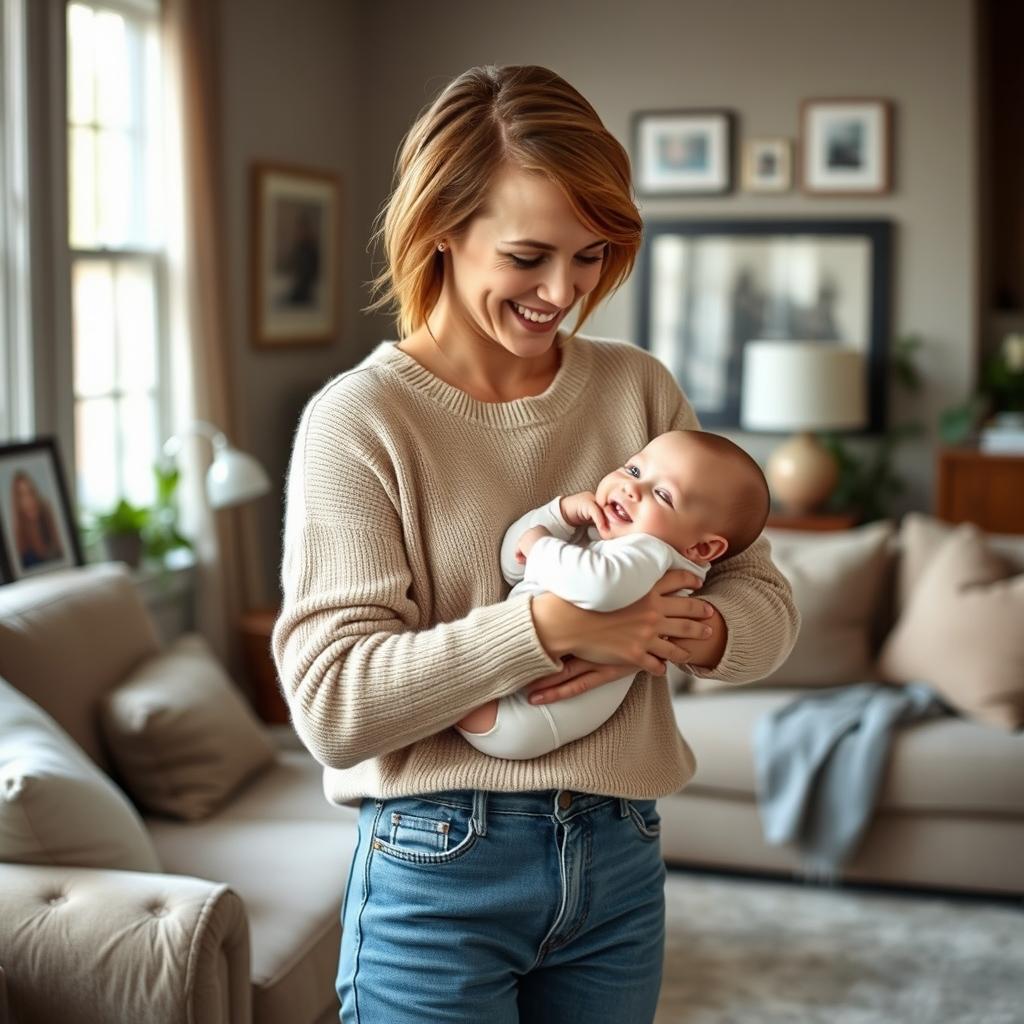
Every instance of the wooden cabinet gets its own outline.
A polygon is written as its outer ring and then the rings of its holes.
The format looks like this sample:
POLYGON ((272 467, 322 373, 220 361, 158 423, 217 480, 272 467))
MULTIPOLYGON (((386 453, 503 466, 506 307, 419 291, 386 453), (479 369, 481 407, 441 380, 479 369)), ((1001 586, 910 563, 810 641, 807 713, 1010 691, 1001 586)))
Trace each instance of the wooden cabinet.
POLYGON ((286 724, 290 721, 287 707, 281 694, 276 670, 270 650, 270 641, 272 629, 278 615, 278 608, 251 610, 241 616, 240 629, 245 665, 250 681, 257 712, 266 723, 286 724))
POLYGON ((1024 454, 1012 455, 984 453, 973 447, 944 448, 939 454, 937 478, 936 517, 952 523, 971 522, 987 531, 997 533, 1024 533, 1024 454))
POLYGON ((857 525, 857 518, 852 515, 828 514, 806 514, 800 515, 772 511, 765 526, 770 529, 823 532, 838 531, 850 529, 857 525))

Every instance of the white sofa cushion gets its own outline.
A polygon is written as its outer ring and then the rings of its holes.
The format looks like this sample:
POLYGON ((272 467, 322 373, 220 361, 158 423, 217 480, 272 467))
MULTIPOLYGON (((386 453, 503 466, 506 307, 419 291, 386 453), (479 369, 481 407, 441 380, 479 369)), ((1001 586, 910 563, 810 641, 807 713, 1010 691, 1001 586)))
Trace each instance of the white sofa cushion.
POLYGON ((185 820, 203 819, 226 801, 244 782, 273 762, 276 750, 269 733, 252 711, 199 634, 188 634, 177 639, 169 649, 145 660, 100 702, 100 717, 104 737, 125 788, 145 809, 185 820))
POLYGON ((8 683, 0 679, 0 861, 29 864, 75 866, 157 872, 163 869, 141 819, 125 795, 104 775, 71 737, 44 711, 8 683))
POLYGON ((990 549, 982 532, 968 523, 956 528, 943 542, 917 580, 901 616, 878 656, 882 679, 898 683, 921 681, 931 684, 949 704, 979 721, 1013 731, 1024 725, 1024 572, 1012 575, 1012 567, 990 549))

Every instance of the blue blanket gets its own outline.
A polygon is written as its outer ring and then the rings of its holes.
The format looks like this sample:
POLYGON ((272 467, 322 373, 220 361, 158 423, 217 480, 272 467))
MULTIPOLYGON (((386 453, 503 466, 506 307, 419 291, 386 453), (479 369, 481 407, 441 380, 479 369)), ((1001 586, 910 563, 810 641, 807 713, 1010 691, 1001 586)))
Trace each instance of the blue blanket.
POLYGON ((760 813, 765 840, 770 844, 796 843, 801 852, 806 873, 824 880, 836 878, 842 864, 853 855, 870 819, 887 759, 892 730, 899 724, 924 719, 948 712, 946 707, 928 685, 917 683, 897 688, 867 683, 815 691, 761 717, 754 730, 754 757, 760 813))

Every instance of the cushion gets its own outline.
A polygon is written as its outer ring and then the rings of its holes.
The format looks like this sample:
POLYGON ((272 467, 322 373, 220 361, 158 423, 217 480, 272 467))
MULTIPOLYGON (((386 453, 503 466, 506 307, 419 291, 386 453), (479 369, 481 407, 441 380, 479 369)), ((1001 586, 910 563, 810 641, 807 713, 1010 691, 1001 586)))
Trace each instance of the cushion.
POLYGON ((161 646, 152 621, 126 567, 120 563, 105 563, 39 574, 0 587, 0 675, 60 723, 82 749, 105 771, 110 768, 97 723, 96 706, 99 697, 119 683, 142 659, 158 652, 161 646))
MULTIPOLYGON (((956 526, 922 513, 910 512, 902 520, 899 539, 902 551, 897 590, 897 607, 900 611, 905 607, 916 582, 943 541, 955 530, 956 526)), ((1024 572, 1024 535, 985 534, 989 548, 1008 562, 1014 572, 1024 572)))
POLYGON ((158 872, 163 871, 144 825, 126 796, 103 774, 71 737, 45 712, 7 682, 0 679, 0 861, 42 865, 57 865, 158 872))
POLYGON ((884 679, 893 682, 925 681, 933 686, 952 706, 981 722, 1013 730, 1024 724, 1024 574, 1011 575, 1011 566, 990 549, 982 532, 967 523, 958 527, 944 540, 916 582, 903 611, 880 654, 879 667, 884 679))
MULTIPOLYGON (((894 529, 890 522, 883 521, 840 532, 766 531, 772 546, 772 559, 790 583, 803 623, 794 649, 783 665, 756 685, 765 686, 825 687, 869 680, 873 674, 875 626, 891 569, 894 529)), ((720 688, 723 684, 713 679, 695 679, 692 687, 697 693, 720 688)))
POLYGON ((208 816, 248 779, 275 761, 275 748, 269 733, 252 712, 201 636, 191 633, 177 639, 169 649, 145 660, 100 703, 101 728, 124 786, 140 805, 151 811, 190 821, 208 816))

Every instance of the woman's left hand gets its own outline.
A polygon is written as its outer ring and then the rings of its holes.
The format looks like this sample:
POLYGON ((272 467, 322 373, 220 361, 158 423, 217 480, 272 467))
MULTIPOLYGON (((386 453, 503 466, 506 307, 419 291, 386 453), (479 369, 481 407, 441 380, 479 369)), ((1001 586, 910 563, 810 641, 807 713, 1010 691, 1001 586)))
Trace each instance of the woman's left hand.
POLYGON ((534 681, 526 686, 531 704, 550 703, 572 697, 636 671, 628 666, 593 663, 574 656, 568 656, 563 661, 563 667, 561 671, 534 681), (533 699, 533 694, 539 694, 538 699, 533 699))

